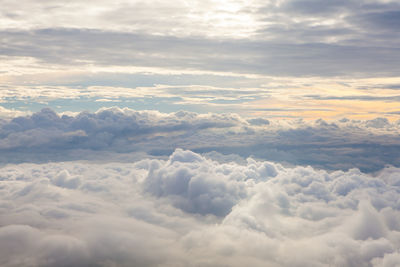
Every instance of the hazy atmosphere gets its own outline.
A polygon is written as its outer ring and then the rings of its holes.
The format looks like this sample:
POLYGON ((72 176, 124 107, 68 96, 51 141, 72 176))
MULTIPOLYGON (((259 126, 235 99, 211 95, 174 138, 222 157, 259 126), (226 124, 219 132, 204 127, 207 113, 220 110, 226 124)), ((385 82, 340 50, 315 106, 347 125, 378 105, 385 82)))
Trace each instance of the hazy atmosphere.
POLYGON ((339 266, 394 267, 400 265, 400 3, 394 0, 260 0, 94 1, 0 0, 0 266, 17 266, 213 266, 339 266))

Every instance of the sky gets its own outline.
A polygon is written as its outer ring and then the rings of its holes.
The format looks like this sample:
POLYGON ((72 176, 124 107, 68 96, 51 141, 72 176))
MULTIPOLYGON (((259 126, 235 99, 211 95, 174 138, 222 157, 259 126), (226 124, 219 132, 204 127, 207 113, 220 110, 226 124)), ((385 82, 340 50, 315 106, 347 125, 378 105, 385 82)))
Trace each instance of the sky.
POLYGON ((188 266, 199 267, 230 266, 338 266, 395 267, 400 261, 400 72, 400 2, 396 0, 186 0, 166 1, 162 0, 68 1, 0 0, 0 265, 8 267, 20 266, 188 266))
POLYGON ((0 62, 1 106, 6 109, 27 112, 38 111, 44 107, 50 107, 58 111, 95 111, 104 106, 128 107, 136 110, 155 109, 164 112, 184 110, 199 112, 233 112, 246 116, 260 116, 283 118, 332 119, 343 118, 369 119, 383 116, 396 121, 399 115, 399 38, 400 8, 397 0, 330 1, 312 0, 240 1, 232 0, 194 1, 64 1, 56 3, 52 1, 3 1, 0 16, 0 62))

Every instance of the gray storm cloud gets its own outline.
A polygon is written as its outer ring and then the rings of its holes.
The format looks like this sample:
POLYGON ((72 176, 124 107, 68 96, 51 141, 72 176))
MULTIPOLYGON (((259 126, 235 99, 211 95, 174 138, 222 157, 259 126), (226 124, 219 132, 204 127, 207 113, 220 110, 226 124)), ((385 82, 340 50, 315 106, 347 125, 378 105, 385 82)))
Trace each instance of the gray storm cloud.
POLYGON ((167 160, 145 159, 130 163, 115 163, 99 164, 79 161, 41 164, 10 164, 1 168, 0 229, 0 265, 5 266, 229 266, 267 266, 396 266, 399 259, 400 239, 400 216, 398 198, 400 179, 400 170, 393 167, 386 168, 375 176, 364 174, 357 170, 328 172, 300 166, 289 168, 277 164, 249 159, 243 164, 232 162, 218 163, 193 152, 177 149, 167 160))

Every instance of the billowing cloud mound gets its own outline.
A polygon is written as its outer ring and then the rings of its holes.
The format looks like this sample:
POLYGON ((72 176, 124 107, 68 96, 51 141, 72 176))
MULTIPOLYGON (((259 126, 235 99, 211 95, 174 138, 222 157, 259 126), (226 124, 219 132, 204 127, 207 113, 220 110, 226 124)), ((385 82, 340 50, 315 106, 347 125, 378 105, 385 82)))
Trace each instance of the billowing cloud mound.
MULTIPOLYGON (((110 108, 112 109, 102 109, 95 113, 83 112, 73 116, 59 115, 48 108, 29 116, 0 121, 0 161, 13 163, 26 162, 45 162, 52 160, 102 159, 120 161, 127 157, 137 159, 146 154, 154 156, 167 156, 177 148, 184 148, 200 153, 207 153, 215 151, 221 154, 235 154, 245 158, 252 156, 257 158, 300 165, 312 165, 320 168, 336 170, 340 169, 345 170, 355 167, 367 172, 379 170, 387 164, 399 166, 400 153, 399 122, 392 123, 383 118, 364 121, 359 121, 344 119, 329 123, 322 120, 310 122, 299 120, 268 120, 261 118, 244 119, 235 114, 201 114, 190 112, 161 113, 156 111, 136 111, 128 109, 110 108)), ((217 153, 211 154, 220 158, 217 153)))
POLYGON ((167 160, 145 159, 132 163, 113 163, 103 164, 76 162, 36 164, 28 163, 2 166, 0 173, 0 266, 253 266, 396 266, 400 258, 400 206, 398 200, 400 181, 400 169, 388 167, 375 176, 364 174, 357 170, 328 172, 307 167, 288 168, 277 164, 249 159, 243 164, 231 162, 219 163, 192 152, 178 149, 167 160))
MULTIPOLYGON (((13 149, 26 146, 35 147, 46 145, 46 148, 56 148, 65 146, 96 149, 100 149, 118 145, 114 141, 146 135, 150 138, 152 134, 158 134, 183 131, 195 131, 210 128, 218 128, 231 127, 239 120, 233 116, 215 115, 201 115, 183 111, 170 114, 163 114, 156 111, 135 111, 127 109, 116 109, 101 110, 96 113, 83 112, 74 117, 65 115, 59 116, 50 109, 45 109, 28 117, 18 117, 3 125, 0 132, 2 139, 0 146, 1 149, 13 149)), ((120 148, 125 144, 119 144, 118 148, 120 148)))
MULTIPOLYGON (((149 174, 145 182, 145 190, 158 197, 165 196, 172 199, 174 205, 181 208, 185 211, 203 214, 213 214, 219 216, 226 215, 240 198, 246 196, 245 185, 244 181, 238 181, 227 174, 227 170, 222 169, 217 167, 197 154, 187 151, 179 150, 171 156, 167 164, 163 166, 154 166, 150 170, 149 174)), ((240 172, 235 171, 233 174, 239 176, 236 178, 241 178, 240 172)), ((270 167, 273 173, 273 167, 270 167)))

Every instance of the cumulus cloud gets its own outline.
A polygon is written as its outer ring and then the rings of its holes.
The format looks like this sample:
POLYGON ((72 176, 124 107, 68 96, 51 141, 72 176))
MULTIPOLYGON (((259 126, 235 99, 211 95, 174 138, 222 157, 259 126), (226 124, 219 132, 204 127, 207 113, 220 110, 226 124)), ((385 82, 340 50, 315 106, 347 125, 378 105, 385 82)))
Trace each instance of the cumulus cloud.
MULTIPOLYGON (((239 199, 246 196, 245 185, 229 178, 223 174, 222 170, 215 170, 215 165, 209 165, 207 161, 199 155, 189 151, 183 151, 179 150, 170 157, 167 165, 160 168, 151 169, 145 183, 145 190, 158 197, 164 196, 172 199, 174 205, 182 209, 187 212, 191 212, 203 214, 213 214, 219 216, 226 215, 239 199)), ((274 167, 270 167, 272 173, 274 167)))
POLYGON ((12 164, 1 167, 0 230, 0 262, 2 266, 219 266, 242 266, 247 263, 256 266, 395 266, 400 248, 400 216, 398 200, 400 169, 392 167, 386 168, 374 176, 364 174, 357 170, 328 172, 307 167, 287 167, 274 163, 248 159, 243 165, 234 162, 218 163, 193 152, 178 149, 166 159, 145 159, 129 163, 64 162, 39 164, 12 164))
POLYGON ((119 137, 128 141, 128 139, 143 136, 150 136, 157 134, 186 131, 196 131, 209 128, 224 128, 233 126, 241 119, 237 116, 233 115, 224 115, 210 114, 202 115, 194 113, 182 111, 169 114, 165 114, 155 111, 135 111, 127 109, 116 109, 103 109, 96 113, 83 112, 74 117, 66 115, 60 116, 50 109, 44 109, 28 117, 17 117, 2 125, 2 131, 1 135, 5 138, 0 146, 4 149, 17 148, 26 145, 32 147, 36 147, 44 145, 53 147, 69 145, 72 147, 75 145, 98 149, 110 145, 119 137))
MULTIPOLYGON (((220 114, 212 113, 204 114, 182 111, 171 113, 163 113, 155 111, 137 111, 128 109, 110 108, 93 113, 85 112, 72 115, 58 114, 50 109, 46 109, 28 116, 0 120, 0 152, 0 161, 5 162, 34 162, 88 159, 127 161, 148 155, 166 157, 177 148, 190 149, 199 153, 208 153, 209 157, 222 160, 231 154, 239 160, 251 156, 272 161, 292 164, 311 165, 316 167, 336 170, 356 167, 368 172, 379 170, 388 164, 398 166, 400 140, 398 136, 399 122, 391 122, 385 118, 362 121, 344 119, 328 122, 321 119, 309 122, 300 120, 277 120, 261 118, 246 119, 234 114, 220 114)), ((60 179, 60 183, 73 183, 66 178, 60 179)))

